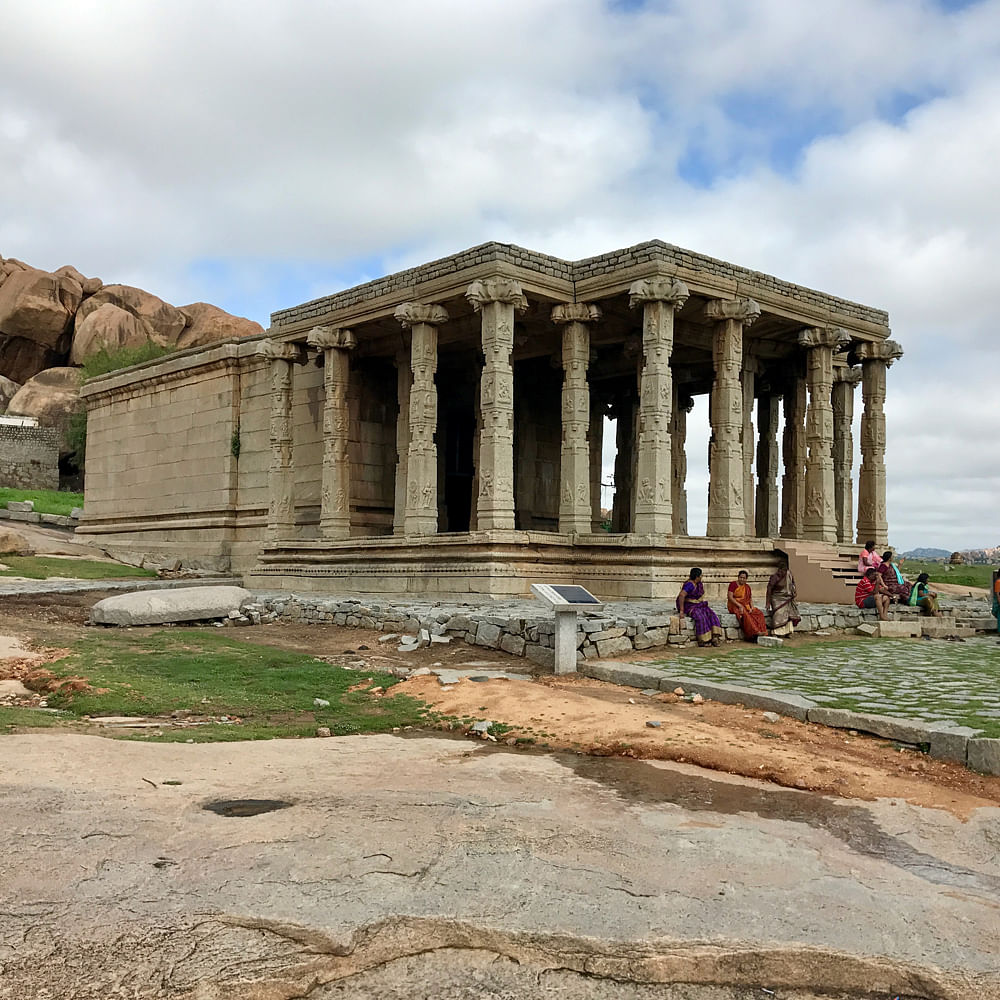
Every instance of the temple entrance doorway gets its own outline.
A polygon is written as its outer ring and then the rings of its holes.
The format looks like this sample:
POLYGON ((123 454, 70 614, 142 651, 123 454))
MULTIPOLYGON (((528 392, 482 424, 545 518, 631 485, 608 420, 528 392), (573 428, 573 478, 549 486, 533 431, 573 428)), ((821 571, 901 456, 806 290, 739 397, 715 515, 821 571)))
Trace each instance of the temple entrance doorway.
POLYGON ((439 422, 437 435, 439 454, 439 532, 467 532, 473 528, 475 460, 475 445, 477 432, 476 401, 478 394, 478 378, 472 376, 468 365, 458 363, 441 367, 437 377, 439 392, 439 422))

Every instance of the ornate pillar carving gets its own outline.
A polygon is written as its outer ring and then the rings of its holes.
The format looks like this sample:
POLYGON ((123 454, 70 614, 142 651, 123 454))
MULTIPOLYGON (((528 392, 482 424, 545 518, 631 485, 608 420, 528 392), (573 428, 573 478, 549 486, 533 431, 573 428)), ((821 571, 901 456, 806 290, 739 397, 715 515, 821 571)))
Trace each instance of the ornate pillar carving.
POLYGON ((408 333, 404 333, 404 347, 396 353, 395 362, 397 374, 397 402, 398 408, 396 426, 396 459, 394 501, 393 534, 403 536, 405 529, 405 515, 407 488, 406 483, 409 442, 409 404, 412 375, 410 368, 410 338, 408 333))
POLYGON ((594 304, 566 303, 554 306, 551 314, 552 322, 562 326, 562 364, 564 375, 562 390, 562 422, 559 525, 560 533, 590 533, 592 519, 590 457, 588 434, 590 419, 590 393, 588 379, 590 352, 590 333, 588 325, 601 319, 601 310, 594 304))
POLYGON ((671 428, 671 485, 672 531, 674 535, 688 535, 686 481, 687 471, 686 448, 686 437, 687 415, 693 409, 694 401, 692 397, 680 390, 675 380, 672 393, 673 398, 671 428))
POLYGON ((757 477, 755 522, 756 536, 773 538, 778 536, 778 449, 777 434, 779 418, 779 396, 770 393, 760 395, 758 402, 758 420, 759 446, 757 450, 757 477))
POLYGON ((406 495, 403 532, 406 536, 435 534, 438 528, 438 465, 435 438, 437 430, 437 389, 434 378, 437 368, 437 327, 448 320, 448 315, 443 307, 408 301, 396 308, 394 316, 410 334, 410 366, 412 378, 409 394, 409 436, 406 466, 406 495))
POLYGON ((760 307, 753 299, 719 300, 710 300, 705 307, 706 318, 715 321, 713 333, 713 360, 715 375, 712 388, 710 410, 711 432, 709 455, 710 476, 707 535, 717 537, 738 537, 744 535, 747 529, 743 495, 745 474, 742 444, 744 413, 742 371, 743 353, 743 329, 753 323, 760 315, 760 307))
POLYGON ((841 328, 810 328, 799 333, 798 343, 806 352, 808 403, 806 426, 807 455, 805 477, 805 494, 801 537, 833 543, 837 541, 836 512, 834 502, 833 439, 833 417, 831 399, 833 384, 833 355, 836 350, 846 349, 850 342, 850 336, 841 328))
POLYGON ((894 340, 866 342, 855 347, 855 357, 862 365, 862 378, 863 412, 861 422, 861 462, 859 478, 857 537, 863 543, 871 538, 880 544, 887 544, 888 528, 886 502, 886 474, 884 462, 886 439, 884 407, 886 388, 886 372, 893 362, 903 356, 903 350, 894 340))
POLYGON ((858 368, 841 367, 835 369, 832 396, 833 422, 833 457, 835 509, 837 528, 837 539, 840 543, 849 544, 853 541, 852 519, 853 511, 853 436, 852 431, 854 407, 854 391, 861 379, 861 372, 858 368))
POLYGON ((349 351, 356 347, 356 339, 351 330, 322 326, 313 329, 307 336, 307 344, 324 353, 323 456, 320 531, 322 538, 329 540, 346 539, 350 534, 350 463, 348 455, 349 417, 347 396, 349 385, 349 351))
POLYGON ((642 534, 670 534, 673 530, 671 495, 672 455, 670 434, 673 394, 670 362, 673 350, 674 312, 682 308, 689 296, 688 286, 674 277, 657 277, 635 281, 629 289, 629 307, 643 306, 642 364, 640 382, 637 470, 634 494, 634 532, 642 534))
POLYGON ((799 538, 803 521, 804 495, 805 444, 804 423, 806 408, 806 384, 804 378, 799 374, 792 376, 783 398, 784 424, 782 451, 784 469, 781 493, 781 535, 786 538, 799 538))
MULTIPOLYGON (((602 530, 602 495, 604 419, 607 407, 604 401, 595 397, 592 392, 590 403, 589 445, 590 453, 591 532, 596 533, 602 530)), ((591 363, 595 360, 592 354, 591 363)))
POLYGON ((743 414, 740 442, 743 456, 743 487, 742 492, 745 522, 744 534, 749 537, 755 536, 754 458, 755 448, 753 417, 753 410, 756 391, 756 379, 763 369, 760 361, 747 350, 745 345, 741 379, 743 414))
POLYGON ((261 342, 256 353, 270 361, 272 389, 271 396, 270 433, 271 459, 268 478, 269 501, 267 536, 269 541, 291 540, 295 535, 294 461, 294 437, 292 420, 293 364, 301 359, 302 351, 298 344, 267 339, 261 342))
POLYGON ((527 310, 527 301, 518 282, 505 276, 473 281, 465 296, 481 315, 482 343, 485 361, 480 383, 479 465, 478 473, 477 524, 480 530, 499 529, 511 531, 514 527, 513 392, 513 372, 510 361, 515 311, 527 310))

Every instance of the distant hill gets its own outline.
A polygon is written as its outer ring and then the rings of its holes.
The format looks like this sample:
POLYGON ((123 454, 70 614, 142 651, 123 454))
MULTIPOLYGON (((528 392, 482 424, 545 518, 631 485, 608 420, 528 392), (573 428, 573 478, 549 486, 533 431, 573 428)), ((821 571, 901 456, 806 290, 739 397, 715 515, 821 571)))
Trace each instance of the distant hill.
POLYGON ((928 547, 924 547, 911 550, 902 554, 904 558, 909 558, 917 560, 930 560, 947 559, 951 554, 950 550, 928 547))

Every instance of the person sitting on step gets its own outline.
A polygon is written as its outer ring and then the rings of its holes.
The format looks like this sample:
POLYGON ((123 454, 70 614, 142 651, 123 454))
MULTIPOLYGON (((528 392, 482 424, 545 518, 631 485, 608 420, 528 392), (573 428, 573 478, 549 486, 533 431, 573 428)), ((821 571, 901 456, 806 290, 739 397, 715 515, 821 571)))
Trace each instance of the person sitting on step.
POLYGON ((855 595, 855 605, 861 609, 875 609, 880 620, 888 620, 889 596, 875 568, 869 567, 861 578, 856 588, 855 595))

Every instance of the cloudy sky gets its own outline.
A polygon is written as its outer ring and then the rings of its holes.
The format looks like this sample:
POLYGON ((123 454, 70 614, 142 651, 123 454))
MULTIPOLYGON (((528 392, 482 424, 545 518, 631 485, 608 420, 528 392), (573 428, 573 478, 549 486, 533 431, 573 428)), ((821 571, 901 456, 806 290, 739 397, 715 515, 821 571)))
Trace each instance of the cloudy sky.
MULTIPOLYGON (((271 311, 494 238, 574 259, 655 237, 885 309, 907 356, 889 372, 889 514, 894 545, 956 548, 1000 543, 1000 344, 996 271, 1000 264, 1000 0, 239 0, 0 0, 0 253, 48 269, 71 263, 87 274, 144 287, 177 304, 205 299, 266 324, 271 311)), ((693 414, 690 491, 692 531, 705 523, 704 400, 693 414)))

